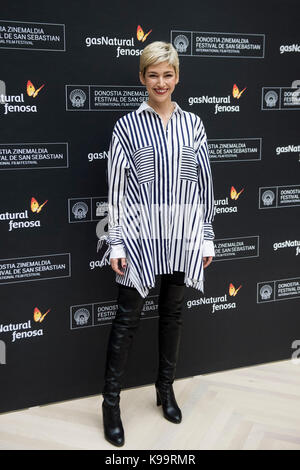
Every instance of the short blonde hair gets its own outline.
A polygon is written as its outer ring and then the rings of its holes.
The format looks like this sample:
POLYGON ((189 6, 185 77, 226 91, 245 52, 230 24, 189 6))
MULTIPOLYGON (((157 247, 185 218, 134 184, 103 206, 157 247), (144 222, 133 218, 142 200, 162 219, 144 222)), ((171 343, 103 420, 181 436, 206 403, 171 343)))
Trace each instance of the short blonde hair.
POLYGON ((160 41, 154 41, 146 46, 143 50, 140 56, 140 62, 139 69, 143 76, 145 76, 146 68, 151 65, 166 61, 175 69, 175 75, 178 76, 179 74, 179 59, 177 51, 171 43, 160 41))

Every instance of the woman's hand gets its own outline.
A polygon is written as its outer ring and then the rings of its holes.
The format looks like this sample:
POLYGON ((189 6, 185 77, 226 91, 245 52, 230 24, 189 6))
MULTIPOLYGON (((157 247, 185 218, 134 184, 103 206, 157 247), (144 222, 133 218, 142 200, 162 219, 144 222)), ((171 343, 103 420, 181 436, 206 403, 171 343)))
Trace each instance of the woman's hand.
POLYGON ((114 271, 118 274, 120 275, 124 275, 124 271, 127 265, 126 258, 111 258, 110 261, 111 266, 114 271), (123 271, 121 270, 122 268, 123 270, 123 271))
MULTIPOLYGON (((111 266, 114 271, 118 274, 123 276, 124 275, 124 271, 127 265, 126 258, 112 258, 110 261, 111 266)), ((204 268, 205 268, 211 264, 213 257, 211 256, 207 257, 203 257, 204 268)))
POLYGON ((211 263, 213 258, 212 256, 207 256, 209 257, 203 257, 204 268, 206 268, 211 263))

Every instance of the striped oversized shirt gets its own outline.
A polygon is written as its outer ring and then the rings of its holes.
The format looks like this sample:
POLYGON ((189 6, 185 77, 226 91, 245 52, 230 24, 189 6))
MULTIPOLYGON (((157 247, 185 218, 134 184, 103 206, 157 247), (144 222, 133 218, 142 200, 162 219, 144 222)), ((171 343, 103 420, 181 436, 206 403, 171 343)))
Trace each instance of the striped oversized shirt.
POLYGON ((147 297, 150 288, 155 287, 155 275, 177 271, 185 272, 184 281, 186 285, 204 292, 204 279, 203 256, 215 256, 213 241, 215 237, 212 225, 214 217, 214 194, 206 132, 201 118, 196 114, 182 110, 177 103, 173 102, 174 110, 166 126, 158 114, 145 100, 138 109, 123 116, 115 122, 108 153, 108 235, 104 236, 108 247, 101 261, 101 267, 112 258, 126 258, 127 264, 123 276, 116 272, 116 282, 136 288, 143 297, 147 297))

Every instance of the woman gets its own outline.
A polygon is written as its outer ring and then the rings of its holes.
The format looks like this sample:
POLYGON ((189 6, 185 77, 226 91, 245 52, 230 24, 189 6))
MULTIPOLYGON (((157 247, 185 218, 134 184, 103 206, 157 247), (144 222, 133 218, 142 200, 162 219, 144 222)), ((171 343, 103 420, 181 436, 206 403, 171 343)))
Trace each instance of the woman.
POLYGON ((112 327, 108 344, 102 407, 105 438, 116 446, 124 445, 124 431, 120 415, 120 392, 130 346, 139 324, 140 314, 150 289, 155 287, 156 276, 162 276, 158 305, 159 313, 159 369, 155 385, 156 389, 157 405, 162 405, 164 417, 175 423, 181 423, 182 415, 175 398, 172 385, 174 381, 182 326, 181 310, 186 286, 195 288, 203 292, 204 270, 211 262, 214 252, 212 223, 214 216, 214 197, 206 134, 201 118, 193 113, 182 110, 177 103, 171 100, 171 96, 179 79, 179 61, 177 52, 170 43, 156 41, 146 46, 140 57, 140 81, 146 87, 149 97, 136 110, 121 117, 114 126, 108 157, 108 248, 101 262, 103 266, 109 256, 111 267, 115 272, 118 285, 118 308, 112 327))

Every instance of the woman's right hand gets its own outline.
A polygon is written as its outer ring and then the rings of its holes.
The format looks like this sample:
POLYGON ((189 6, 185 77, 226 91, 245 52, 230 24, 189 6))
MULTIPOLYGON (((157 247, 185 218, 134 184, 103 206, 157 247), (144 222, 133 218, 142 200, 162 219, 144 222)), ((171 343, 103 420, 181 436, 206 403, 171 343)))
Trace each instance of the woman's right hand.
POLYGON ((126 258, 111 258, 110 261, 111 266, 114 271, 118 274, 123 276, 124 275, 124 271, 127 265, 126 258))

